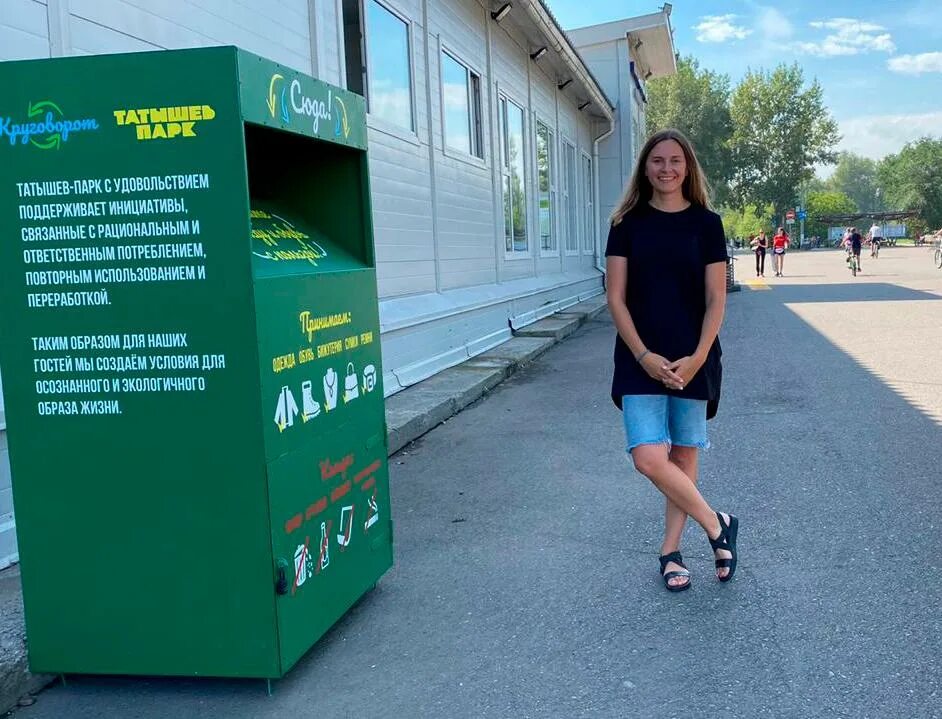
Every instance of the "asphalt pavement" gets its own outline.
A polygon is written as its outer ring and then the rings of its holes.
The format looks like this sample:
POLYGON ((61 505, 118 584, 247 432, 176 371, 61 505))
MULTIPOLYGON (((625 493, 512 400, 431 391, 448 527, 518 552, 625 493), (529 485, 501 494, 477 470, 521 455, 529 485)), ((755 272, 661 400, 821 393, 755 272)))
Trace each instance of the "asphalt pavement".
POLYGON ((716 582, 706 536, 690 523, 682 547, 694 579, 691 591, 667 594, 656 572, 664 500, 627 461, 619 414, 608 397, 614 328, 605 314, 390 460, 397 565, 267 695, 264 681, 74 677, 41 693, 34 706, 16 711, 16 719, 354 717, 425 718, 623 717, 942 718, 942 404, 942 275, 924 249, 888 248, 856 278, 850 277, 836 251, 791 253, 782 278, 750 279, 748 254, 736 263, 745 290, 730 295, 724 329, 724 393, 718 418, 708 423, 713 447, 701 456, 701 485, 708 502, 741 518, 739 567, 732 583, 716 582))

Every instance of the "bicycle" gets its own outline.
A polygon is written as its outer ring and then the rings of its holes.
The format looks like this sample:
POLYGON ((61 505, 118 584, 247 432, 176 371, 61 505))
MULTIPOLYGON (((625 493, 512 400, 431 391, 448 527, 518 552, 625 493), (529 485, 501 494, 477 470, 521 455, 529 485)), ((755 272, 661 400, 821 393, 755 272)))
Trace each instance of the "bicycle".
POLYGON ((878 241, 871 240, 871 257, 875 259, 878 258, 880 249, 880 242, 878 241))
POLYGON ((856 277, 859 269, 857 257, 852 250, 848 248, 847 253, 847 258, 846 262, 853 276, 856 277))

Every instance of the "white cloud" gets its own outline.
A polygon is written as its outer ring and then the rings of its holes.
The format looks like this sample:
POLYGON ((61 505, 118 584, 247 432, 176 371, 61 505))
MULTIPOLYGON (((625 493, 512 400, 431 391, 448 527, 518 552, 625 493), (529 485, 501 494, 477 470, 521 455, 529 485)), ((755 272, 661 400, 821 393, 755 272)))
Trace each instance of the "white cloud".
POLYGON ((890 70, 898 73, 906 74, 919 75, 923 73, 942 73, 942 52, 929 52, 916 55, 903 55, 892 58, 888 61, 888 66, 890 70))
POLYGON ((778 43, 791 38, 794 34, 794 26, 782 12, 775 8, 771 7, 761 7, 759 10, 756 22, 756 26, 765 41, 778 43))
POLYGON ((745 39, 752 31, 743 26, 734 24, 737 16, 733 14, 719 16, 706 16, 701 18, 701 22, 693 28, 697 31, 697 40, 706 43, 723 43, 733 39, 745 39))
POLYGON ((874 51, 891 53, 897 50, 891 36, 884 27, 878 24, 849 18, 834 18, 829 20, 810 22, 810 28, 831 31, 821 42, 799 42, 796 46, 801 52, 824 57, 846 56, 861 54, 874 51))
POLYGON ((939 137, 942 133, 942 110, 934 112, 918 114, 869 116, 857 117, 839 122, 840 130, 843 138, 836 149, 849 151, 877 160, 900 151, 905 144, 925 136, 939 137))

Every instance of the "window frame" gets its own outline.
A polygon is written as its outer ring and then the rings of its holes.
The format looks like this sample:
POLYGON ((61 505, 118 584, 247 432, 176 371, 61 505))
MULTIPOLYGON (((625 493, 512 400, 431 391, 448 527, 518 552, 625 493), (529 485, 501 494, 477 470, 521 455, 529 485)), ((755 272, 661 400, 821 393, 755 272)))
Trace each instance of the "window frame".
POLYGON ((565 218, 566 222, 565 245, 561 247, 566 257, 572 257, 579 256, 581 243, 578 218, 579 196, 578 170, 577 166, 578 152, 576 143, 561 133, 561 179, 560 186, 565 189, 560 194, 565 196, 565 200, 560 203, 566 206, 565 218), (567 148, 572 149, 572 177, 570 177, 567 168, 567 148), (569 242, 571 233, 573 242, 571 248, 569 242))
POLYGON ((500 198, 499 203, 502 231, 500 235, 505 261, 532 259, 533 255, 532 246, 529 230, 529 211, 527 192, 529 175, 527 157, 528 140, 530 133, 528 127, 529 114, 524 103, 519 102, 513 95, 498 84, 496 96, 496 106, 498 117, 498 147, 495 153, 495 162, 500 168, 500 198), (523 136, 521 140, 522 166, 523 175, 521 181, 523 192, 523 227, 526 244, 526 250, 513 250, 513 232, 511 228, 511 250, 506 247, 506 218, 504 212, 504 178, 511 176, 508 153, 509 147, 509 135, 507 127, 506 102, 520 110, 523 136))
POLYGON ((364 83, 367 125, 371 128, 399 138, 417 146, 421 144, 418 137, 418 112, 416 94, 416 81, 418 74, 416 70, 416 60, 415 23, 404 13, 394 6, 387 0, 360 0, 359 4, 362 27, 362 51, 364 71, 364 83), (374 3, 404 24, 406 29, 407 51, 407 65, 409 72, 409 102, 412 128, 405 127, 377 115, 369 110, 373 94, 372 85, 372 73, 370 67, 370 29, 365 5, 374 3))
POLYGON ((478 68, 464 59, 439 37, 439 91, 442 147, 443 153, 451 157, 487 168, 487 144, 485 138, 483 91, 484 87, 483 76, 478 68), (447 125, 444 86, 444 63, 446 55, 452 60, 465 69, 468 81, 469 121, 469 137, 471 149, 470 154, 461 149, 450 146, 447 141, 447 125))
POLYGON ((587 175, 581 184, 582 191, 588 193, 587 197, 583 196, 580 206, 583 210, 584 214, 582 246, 582 254, 592 256, 595 252, 595 222, 594 218, 596 205, 594 175, 594 164, 593 159, 585 150, 581 150, 580 157, 580 167, 583 172, 587 171, 587 175))
POLYGON ((557 179, 558 165, 557 129, 539 113, 535 113, 533 134, 534 142, 534 162, 535 200, 537 232, 540 239, 540 256, 548 258, 559 257, 560 253, 558 222, 559 218, 558 203, 558 183, 557 179), (540 126, 546 129, 548 135, 547 142, 549 154, 549 167, 548 178, 549 182, 550 222, 550 229, 553 246, 550 250, 543 247, 540 220, 540 173, 538 147, 540 126))

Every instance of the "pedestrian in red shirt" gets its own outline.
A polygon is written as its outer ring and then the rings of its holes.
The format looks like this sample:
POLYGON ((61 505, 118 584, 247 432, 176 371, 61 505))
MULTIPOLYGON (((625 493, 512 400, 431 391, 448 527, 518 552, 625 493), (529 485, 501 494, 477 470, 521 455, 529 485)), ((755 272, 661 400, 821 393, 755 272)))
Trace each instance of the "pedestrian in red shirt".
POLYGON ((783 276, 783 266, 785 253, 789 243, 789 238, 783 227, 778 227, 776 234, 773 238, 773 265, 775 272, 775 276, 779 277, 783 276))

